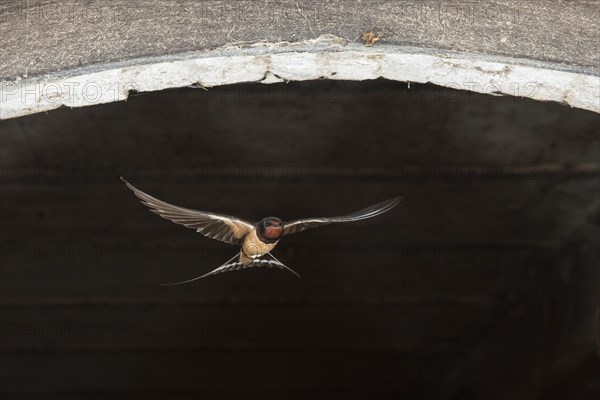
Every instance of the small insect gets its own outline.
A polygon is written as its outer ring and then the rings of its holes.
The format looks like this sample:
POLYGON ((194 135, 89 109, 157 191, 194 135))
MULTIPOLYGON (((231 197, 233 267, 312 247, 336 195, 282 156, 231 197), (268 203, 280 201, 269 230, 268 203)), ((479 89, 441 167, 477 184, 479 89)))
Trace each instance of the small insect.
POLYGON ((203 275, 184 281, 162 285, 176 285, 188 283, 209 276, 224 272, 253 267, 274 267, 287 270, 299 277, 297 273, 279 261, 271 253, 282 237, 316 227, 336 223, 357 221, 374 217, 382 214, 390 210, 400 203, 402 197, 393 198, 348 215, 336 217, 324 217, 299 219, 285 222, 276 217, 266 217, 254 224, 232 216, 179 207, 157 199, 139 190, 121 177, 121 179, 127 186, 151 211, 168 220, 195 230, 207 237, 228 243, 241 246, 240 252, 219 267, 203 275))
POLYGON ((360 39, 363 43, 364 44, 368 46, 372 46, 381 39, 379 37, 373 30, 368 30, 370 31, 366 31, 361 34, 360 39))

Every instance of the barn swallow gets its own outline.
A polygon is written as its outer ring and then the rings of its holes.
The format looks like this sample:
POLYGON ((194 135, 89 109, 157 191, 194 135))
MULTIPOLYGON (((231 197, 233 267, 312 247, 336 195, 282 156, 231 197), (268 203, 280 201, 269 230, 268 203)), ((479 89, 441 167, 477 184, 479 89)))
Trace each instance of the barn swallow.
POLYGON ((127 186, 151 211, 168 220, 195 230, 207 237, 235 245, 241 245, 241 250, 223 265, 203 275, 181 282, 163 284, 164 286, 184 284, 209 276, 224 272, 237 270, 252 267, 274 267, 287 270, 299 277, 297 273, 276 259, 271 253, 282 237, 316 227, 333 223, 350 222, 371 218, 382 214, 390 210, 400 203, 402 197, 393 198, 348 215, 336 217, 323 217, 299 219, 285 222, 276 217, 266 217, 254 224, 232 216, 179 207, 157 199, 139 190, 121 177, 121 179, 127 186))

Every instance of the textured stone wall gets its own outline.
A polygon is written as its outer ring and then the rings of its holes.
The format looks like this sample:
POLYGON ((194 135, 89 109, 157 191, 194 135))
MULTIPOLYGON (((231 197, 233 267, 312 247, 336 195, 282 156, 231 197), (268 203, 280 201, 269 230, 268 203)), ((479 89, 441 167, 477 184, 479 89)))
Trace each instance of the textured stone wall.
POLYGON ((197 84, 205 87, 246 82, 270 82, 321 78, 348 80, 363 80, 381 77, 407 82, 432 83, 452 88, 497 95, 523 96, 538 100, 559 102, 573 107, 600 112, 600 72, 598 68, 598 1, 487 1, 483 2, 403 1, 263 1, 76 1, 68 2, 11 0, 0 4, 0 117, 6 119, 62 107, 76 107, 125 100, 131 91, 151 91, 197 84), (372 48, 362 44, 358 37, 367 30, 373 30, 379 39, 372 48), (291 64, 282 69, 281 59, 291 64))

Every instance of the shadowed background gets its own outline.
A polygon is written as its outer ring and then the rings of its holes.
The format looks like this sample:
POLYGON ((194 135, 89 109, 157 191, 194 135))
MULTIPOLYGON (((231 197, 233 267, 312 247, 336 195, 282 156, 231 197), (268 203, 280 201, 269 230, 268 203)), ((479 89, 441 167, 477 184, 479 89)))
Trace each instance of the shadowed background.
POLYGON ((298 398, 357 397, 455 399, 518 399, 596 398, 600 392, 596 346, 598 315, 598 258, 600 118, 595 114, 554 104, 480 95, 429 86, 376 81, 358 83, 317 81, 266 86, 247 84, 209 90, 185 89, 130 97, 128 102, 51 113, 0 122, 1 189, 0 352, 0 393, 9 398, 191 398, 199 395, 298 398), (177 205, 234 215, 254 221, 270 214, 284 219, 345 214, 400 194, 405 200, 389 213, 368 221, 319 228, 285 238, 273 254, 302 275, 301 281, 285 271, 259 269, 223 274, 185 286, 163 288, 159 285, 206 273, 234 255, 238 248, 211 240, 150 213, 117 178, 122 175, 147 193, 177 205))

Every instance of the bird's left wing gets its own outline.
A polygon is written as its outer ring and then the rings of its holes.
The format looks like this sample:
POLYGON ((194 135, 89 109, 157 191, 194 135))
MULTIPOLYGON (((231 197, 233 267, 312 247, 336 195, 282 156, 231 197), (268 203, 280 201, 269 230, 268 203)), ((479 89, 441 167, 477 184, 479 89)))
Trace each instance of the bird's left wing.
POLYGON ((143 192, 132 185, 121 177, 121 179, 134 194, 141 200, 143 204, 149 207, 151 211, 168 220, 195 230, 200 233, 210 238, 233 244, 242 244, 244 237, 254 228, 252 224, 235 217, 179 207, 157 199, 143 192))
POLYGON ((393 198, 348 215, 336 217, 324 217, 300 219, 287 222, 284 223, 284 231, 283 235, 287 235, 316 227, 333 223, 348 222, 356 221, 374 217, 382 214, 390 210, 402 201, 402 196, 393 198))

